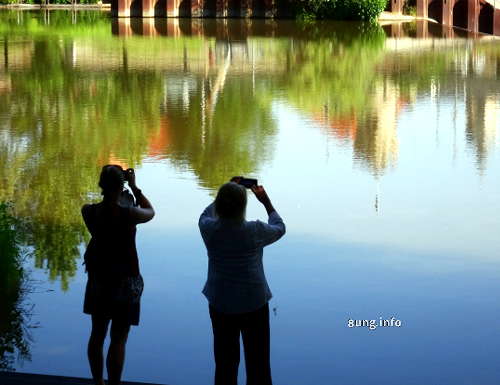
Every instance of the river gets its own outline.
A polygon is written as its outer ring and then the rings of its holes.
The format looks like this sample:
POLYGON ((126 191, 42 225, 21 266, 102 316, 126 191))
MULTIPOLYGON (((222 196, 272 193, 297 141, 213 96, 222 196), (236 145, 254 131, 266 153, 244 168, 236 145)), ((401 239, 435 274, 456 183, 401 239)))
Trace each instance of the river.
MULTIPOLYGON (((422 22, 380 25, 330 22, 306 23, 266 20, 110 19, 105 12, 37 11, 1 11, 0 24, 0 202, 10 205, 0 220, 2 238, 1 285, 6 294, 0 302, 0 368, 25 372, 90 377, 85 351, 91 320, 81 312, 86 278, 81 256, 89 236, 79 214, 82 204, 100 199, 97 183, 101 166, 110 163, 136 168, 138 185, 156 208, 155 220, 139 227, 137 239, 144 285, 140 326, 131 330, 123 378, 129 380, 185 385, 211 384, 213 372, 212 337, 207 303, 201 292, 206 277, 207 257, 197 226, 198 215, 214 197, 218 187, 235 175, 255 177, 264 185, 287 226, 287 235, 264 251, 266 276, 274 296, 270 303, 273 382, 279 385, 444 385, 497 384, 500 380, 499 352, 500 230, 500 40, 422 22), (349 320, 374 320, 377 327, 350 327, 349 320)), ((250 196, 247 219, 266 218, 264 209, 250 196)), ((240 382, 245 379, 242 360, 240 382)))

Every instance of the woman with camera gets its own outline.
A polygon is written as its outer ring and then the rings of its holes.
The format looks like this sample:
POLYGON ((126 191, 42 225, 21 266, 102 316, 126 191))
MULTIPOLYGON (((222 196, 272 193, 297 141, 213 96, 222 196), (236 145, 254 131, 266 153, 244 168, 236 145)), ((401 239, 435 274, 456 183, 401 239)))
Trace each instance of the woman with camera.
POLYGON ((133 169, 123 170, 119 165, 107 165, 102 168, 99 184, 102 190, 103 199, 100 203, 84 205, 81 211, 86 225, 92 237, 87 247, 84 257, 88 276, 84 302, 84 312, 92 316, 92 329, 88 344, 88 358, 95 385, 104 385, 103 374, 103 346, 110 322, 111 326, 110 336, 111 340, 106 360, 108 375, 108 385, 119 385, 124 362, 126 342, 131 325, 139 325, 140 299, 143 288, 143 281, 140 272, 135 240, 137 224, 148 222, 154 215, 153 207, 135 183, 135 174, 133 169), (126 180, 134 197, 123 187, 126 180))
POLYGON ((264 188, 256 185, 248 186, 265 208, 268 214, 268 223, 260 221, 245 221, 245 215, 247 200, 247 191, 240 183, 248 181, 240 177, 236 177, 220 188, 215 201, 206 208, 199 218, 199 228, 207 250, 209 262, 207 279, 203 292, 208 300, 214 338, 215 374, 215 385, 236 385, 240 355, 240 333, 243 340, 247 377, 247 385, 271 385, 269 309, 268 303, 272 295, 266 280, 263 267, 263 248, 281 238, 285 232, 285 225, 273 206, 264 188))

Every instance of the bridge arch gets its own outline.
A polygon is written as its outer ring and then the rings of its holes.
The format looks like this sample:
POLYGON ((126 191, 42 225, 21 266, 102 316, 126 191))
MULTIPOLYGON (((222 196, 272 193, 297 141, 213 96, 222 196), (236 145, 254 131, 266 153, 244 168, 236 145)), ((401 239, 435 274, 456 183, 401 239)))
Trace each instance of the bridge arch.
POLYGON ((133 17, 142 17, 142 0, 132 0, 132 2, 130 4, 130 16, 133 17))
POLYGON ((154 4, 154 15, 157 17, 166 17, 167 15, 167 0, 157 0, 154 4))
POLYGON ((229 0, 228 3, 228 17, 237 17, 235 18, 241 17, 242 11, 242 1, 240 0, 229 0))
POLYGON ((205 0, 203 3, 203 17, 216 17, 216 0, 205 0))
POLYGON ((443 23, 443 1, 441 0, 432 0, 428 5, 428 17, 432 19, 433 19, 439 23, 443 23))
POLYGON ((179 12, 178 10, 179 17, 191 17, 191 0, 181 0, 179 6, 179 12))
POLYGON ((478 26, 479 32, 493 34, 494 30, 494 14, 495 12, 494 7, 487 3, 483 2, 480 5, 480 9, 478 22, 478 26))
POLYGON ((453 7, 453 26, 454 26, 462 28, 467 29, 468 25, 468 1, 466 0, 458 0, 453 7))
POLYGON ((266 8, 266 4, 265 0, 252 0, 252 17, 257 18, 264 18, 265 16, 266 8))

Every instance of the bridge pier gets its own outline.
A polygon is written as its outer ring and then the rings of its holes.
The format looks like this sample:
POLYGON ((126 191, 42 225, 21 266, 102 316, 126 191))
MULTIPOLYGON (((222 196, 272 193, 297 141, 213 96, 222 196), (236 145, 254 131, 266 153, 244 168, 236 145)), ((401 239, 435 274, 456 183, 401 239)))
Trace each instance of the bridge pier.
POLYGON ((202 0, 191 0, 191 17, 199 18, 203 16, 203 8, 200 1, 202 0))
MULTIPOLYGON (((265 17, 268 18, 273 18, 276 14, 275 0, 266 0, 264 1, 265 9, 265 17)), ((399 0, 397 1, 401 1, 403 0, 399 0)))
POLYGON ((495 8, 494 12, 493 21, 493 34, 497 36, 500 36, 500 9, 495 8))
POLYGON ((142 5, 141 3, 142 9, 142 17, 154 17, 155 15, 155 1, 153 0, 142 0, 142 5))
POLYGON ((417 0, 417 17, 426 19, 427 17, 428 19, 428 0, 417 0))
MULTIPOLYGON (((131 8, 132 0, 114 0, 112 4, 113 5, 117 4, 116 5, 117 9, 116 10, 116 16, 121 17, 130 17, 130 12, 131 8)), ((113 9, 112 12, 113 14, 113 9)))
POLYGON ((215 17, 218 18, 224 18, 228 16, 227 13, 227 0, 216 0, 216 13, 215 17))
POLYGON ((400 38, 405 36, 405 34, 402 27, 402 23, 394 23, 383 27, 384 31, 385 31, 387 36, 393 38, 400 38))
POLYGON ((130 22, 130 18, 118 18, 112 20, 112 34, 124 37, 128 37, 133 35, 133 32, 131 28, 130 22))
POLYGON ((245 18, 250 17, 251 15, 251 0, 241 0, 241 6, 240 13, 240 17, 245 18))
MULTIPOLYGON (((473 33, 484 32, 500 36, 500 8, 495 8, 490 2, 483 0, 417 0, 417 17, 424 18, 431 18, 443 25, 459 27, 467 30, 473 33), (489 12, 483 10, 489 7, 489 12)), ((500 1, 497 0, 497 5, 500 1)))
POLYGON ((402 14, 403 12, 404 0, 390 0, 389 11, 394 14, 402 14))
POLYGON ((447 26, 443 26, 442 36, 445 38, 450 39, 452 39, 456 37, 455 34, 455 32, 452 25, 445 25, 447 26))
POLYGON ((417 38, 422 39, 426 39, 429 37, 428 28, 428 23, 430 23, 426 20, 422 20, 424 21, 417 22, 417 30, 416 34, 417 38))
POLYGON ((179 15, 179 5, 180 1, 178 0, 167 0, 166 3, 166 9, 167 17, 178 17, 179 15))
POLYGON ((154 18, 150 17, 142 19, 142 36, 145 36, 154 37, 158 35, 156 27, 154 18))
POLYGON ((455 0, 443 0, 442 17, 442 24, 448 26, 452 26, 453 24, 453 8, 455 4, 455 0))
POLYGON ((468 0, 467 3, 467 26, 466 28, 470 31, 477 33, 479 30, 479 13, 480 7, 479 0, 468 0))

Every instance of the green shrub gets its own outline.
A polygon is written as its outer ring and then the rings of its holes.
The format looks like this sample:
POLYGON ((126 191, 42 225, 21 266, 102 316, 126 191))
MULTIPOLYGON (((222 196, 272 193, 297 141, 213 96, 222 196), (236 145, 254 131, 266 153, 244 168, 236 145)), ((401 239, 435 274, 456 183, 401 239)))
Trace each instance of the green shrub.
POLYGON ((296 14, 299 18, 306 19, 324 19, 347 20, 355 20, 368 21, 375 20, 385 8, 387 0, 307 0, 296 3, 296 14))
POLYGON ((416 16, 416 0, 405 0, 403 7, 403 14, 406 15, 416 16))

